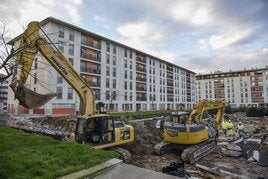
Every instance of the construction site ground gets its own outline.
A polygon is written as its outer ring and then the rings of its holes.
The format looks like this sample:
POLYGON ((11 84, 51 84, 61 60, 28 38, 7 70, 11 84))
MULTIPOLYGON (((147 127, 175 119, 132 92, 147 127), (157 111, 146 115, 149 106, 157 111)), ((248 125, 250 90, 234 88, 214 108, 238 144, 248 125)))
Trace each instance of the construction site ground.
MULTIPOLYGON (((267 171, 268 167, 261 166, 256 163, 249 162, 245 156, 241 156, 237 158, 224 155, 221 151, 220 147, 219 147, 208 155, 192 165, 186 164, 186 170, 192 177, 203 178, 227 178, 225 177, 234 178, 268 178, 268 173, 267 171)), ((132 165, 146 169, 152 170, 157 172, 161 172, 163 167, 168 165, 172 162, 178 162, 180 155, 178 154, 167 154, 162 156, 158 156, 153 153, 153 148, 155 144, 162 141, 162 129, 155 128, 156 120, 151 119, 137 120, 120 119, 132 125, 135 129, 135 140, 133 143, 122 146, 124 148, 130 151, 132 155, 132 159, 130 163, 132 165)), ((68 137, 69 133, 74 131, 75 117, 71 117, 67 120, 63 117, 59 119, 50 118, 30 119, 32 120, 20 117, 12 117, 8 120, 0 123, 15 128, 22 128, 27 131, 32 131, 45 134, 48 133, 52 136, 54 135, 58 139, 64 140, 68 137)), ((245 131, 252 137, 262 139, 261 150, 268 152, 268 133, 267 135, 268 122, 268 118, 251 118, 245 117, 245 114, 234 114, 230 116, 236 125, 238 121, 243 121, 245 126, 245 131)), ((221 132, 220 137, 224 135, 221 132)))

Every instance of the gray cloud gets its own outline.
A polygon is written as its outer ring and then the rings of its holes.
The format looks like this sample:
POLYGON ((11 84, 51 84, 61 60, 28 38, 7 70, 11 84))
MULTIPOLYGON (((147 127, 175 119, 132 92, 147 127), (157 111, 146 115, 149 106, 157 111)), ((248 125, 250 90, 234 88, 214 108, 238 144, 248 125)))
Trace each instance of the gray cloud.
POLYGON ((18 18, 20 15, 20 9, 25 8, 25 7, 28 2, 28 0, 22 0, 24 1, 18 0, 11 0, 13 1, 7 0, 1 0, 0 3, 1 3, 0 8, 0 14, 1 18, 18 18))

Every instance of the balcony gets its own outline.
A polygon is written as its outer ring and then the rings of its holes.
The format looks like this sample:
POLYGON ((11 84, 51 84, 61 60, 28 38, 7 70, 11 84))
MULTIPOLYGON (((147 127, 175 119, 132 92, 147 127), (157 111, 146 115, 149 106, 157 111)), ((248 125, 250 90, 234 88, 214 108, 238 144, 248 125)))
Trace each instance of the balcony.
POLYGON ((94 61, 101 62, 101 56, 98 54, 96 54, 92 55, 94 54, 89 54, 81 51, 80 57, 86 59, 93 60, 94 61))
POLYGON ((94 42, 87 41, 86 37, 84 36, 82 36, 81 43, 82 44, 86 46, 89 46, 94 48, 97 49, 101 50, 101 43, 97 41, 92 41, 94 42))
POLYGON ((169 73, 167 73, 167 78, 172 79, 173 79, 173 74, 169 73))
POLYGON ((167 86, 174 86, 174 85, 173 81, 168 80, 167 82, 167 86))
POLYGON ((101 86, 101 82, 99 81, 87 81, 87 84, 92 87, 100 87, 101 86))
POLYGON ((146 64, 146 58, 141 56, 137 56, 136 59, 137 62, 140 62, 146 64))
POLYGON ((136 87, 136 91, 147 91, 147 88, 145 87, 136 87))
POLYGON ((169 94, 174 94, 174 90, 172 89, 168 89, 167 92, 169 94))
POLYGON ((81 73, 88 73, 99 74, 100 75, 101 74, 101 70, 100 69, 86 68, 81 67, 80 70, 81 73))
POLYGON ((173 66, 171 66, 167 65, 167 70, 169 71, 173 71, 173 66))
POLYGON ((167 98, 167 101, 170 102, 174 102, 174 98, 175 97, 171 96, 167 98))
POLYGON ((136 96, 136 101, 147 101, 147 98, 146 97, 142 97, 136 96))
POLYGON ((146 71, 146 68, 142 67, 144 68, 140 67, 136 67, 136 71, 137 71, 141 72, 146 73, 147 69, 146 71))
POLYGON ((145 82, 147 81, 147 79, 143 77, 136 77, 136 81, 140 81, 145 82))

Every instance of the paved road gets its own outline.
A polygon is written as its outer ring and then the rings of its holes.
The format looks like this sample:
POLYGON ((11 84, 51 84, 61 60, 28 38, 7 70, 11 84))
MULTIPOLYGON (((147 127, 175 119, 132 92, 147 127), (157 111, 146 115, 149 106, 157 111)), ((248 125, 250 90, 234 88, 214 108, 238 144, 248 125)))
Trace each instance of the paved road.
POLYGON ((150 170, 146 169, 123 163, 114 168, 107 171, 93 178, 96 179, 178 179, 179 177, 168 175, 150 170))

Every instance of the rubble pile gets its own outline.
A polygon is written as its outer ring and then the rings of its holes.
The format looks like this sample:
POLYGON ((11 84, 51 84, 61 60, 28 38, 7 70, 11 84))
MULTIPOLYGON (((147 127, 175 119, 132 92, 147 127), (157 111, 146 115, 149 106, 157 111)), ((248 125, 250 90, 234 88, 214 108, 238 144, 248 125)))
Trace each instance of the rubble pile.
POLYGON ((133 154, 137 154, 142 153, 147 154, 151 154, 153 151, 154 146, 158 143, 162 141, 162 130, 156 128, 157 119, 147 119, 143 120, 137 120, 129 121, 129 124, 133 126, 135 131, 135 141, 123 147, 125 148, 131 152, 133 154))
POLYGON ((48 117, 38 117, 34 118, 22 117, 12 117, 7 121, 6 126, 13 128, 20 129, 28 132, 41 134, 51 136, 56 139, 61 140, 66 140, 70 137, 71 133, 75 133, 76 122, 76 118, 72 116, 66 116, 52 117, 46 116, 48 117))

